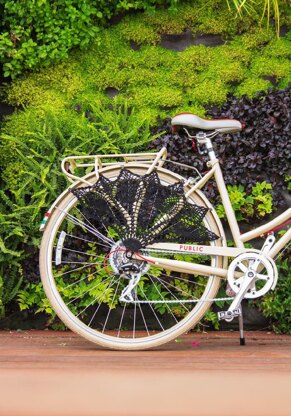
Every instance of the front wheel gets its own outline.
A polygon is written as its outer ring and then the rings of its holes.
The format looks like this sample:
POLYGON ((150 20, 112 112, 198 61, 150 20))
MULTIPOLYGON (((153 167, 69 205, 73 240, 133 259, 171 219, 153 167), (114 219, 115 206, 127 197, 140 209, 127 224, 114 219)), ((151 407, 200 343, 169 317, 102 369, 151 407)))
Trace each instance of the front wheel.
MULTIPOLYGON (((131 166, 126 170, 117 166, 104 169, 100 178, 95 184, 92 176, 92 188, 81 185, 70 191, 56 204, 43 235, 40 253, 40 271, 45 292, 59 318, 72 330, 94 343, 113 349, 135 350, 155 347, 167 342, 186 332, 199 322, 211 305, 211 301, 198 302, 200 298, 213 299, 218 291, 220 280, 216 275, 210 277, 164 270, 145 260, 148 244, 167 241, 178 243, 201 243, 222 246, 225 241, 221 224, 210 204, 201 192, 196 193, 186 200, 180 176, 161 168, 157 169, 153 174, 146 175, 147 167, 131 166), (206 237, 212 241, 206 242, 206 237)), ((160 251, 156 256, 210 265, 214 267, 223 267, 223 257, 160 251)))

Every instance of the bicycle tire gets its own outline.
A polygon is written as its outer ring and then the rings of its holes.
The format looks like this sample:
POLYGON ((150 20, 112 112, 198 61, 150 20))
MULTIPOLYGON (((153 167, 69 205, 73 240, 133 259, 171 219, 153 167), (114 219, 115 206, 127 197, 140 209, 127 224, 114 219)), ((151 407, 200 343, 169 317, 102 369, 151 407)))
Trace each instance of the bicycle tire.
MULTIPOLYGON (((84 312, 76 316, 76 305, 77 297, 71 302, 67 302, 63 299, 67 296, 66 291, 74 285, 74 290, 78 282, 78 289, 81 295, 78 299, 85 298, 85 292, 81 286, 86 280, 90 288, 90 284, 89 279, 92 267, 98 269, 97 262, 90 266, 83 266, 90 269, 90 274, 86 277, 81 276, 82 265, 79 272, 77 267, 64 272, 60 275, 54 272, 54 256, 57 249, 56 247, 62 227, 68 227, 66 219, 70 212, 77 212, 78 201, 71 191, 73 189, 81 189, 85 185, 80 183, 70 188, 62 194, 52 212, 43 234, 40 251, 40 270, 43 286, 46 294, 54 310, 63 323, 74 332, 92 342, 111 349, 135 350, 153 348, 170 341, 194 327, 203 317, 211 305, 211 301, 203 302, 199 302, 178 321, 173 310, 168 307, 167 316, 172 314, 173 318, 170 315, 170 320, 176 319, 174 324, 170 323, 170 327, 165 329, 160 330, 149 328, 145 322, 144 316, 148 311, 142 309, 139 304, 140 313, 139 322, 146 324, 143 330, 138 329, 135 322, 131 325, 134 325, 134 331, 128 331, 128 326, 125 325, 124 316, 119 323, 119 331, 116 335, 117 328, 109 328, 105 331, 107 323, 95 323, 95 316, 91 318, 90 325, 88 325, 88 318, 83 318, 84 312), (62 287, 65 273, 69 275, 77 273, 78 280, 64 287, 62 287), (91 327, 93 318, 95 328, 91 327)), ((209 209, 203 221, 207 228, 214 232, 219 238, 210 244, 222 246, 226 244, 222 225, 213 208, 202 192, 196 191, 190 198, 190 202, 209 209)), ((215 297, 219 288, 221 279, 216 276, 210 276, 202 289, 201 297, 211 299, 215 297)), ((159 167, 156 171, 163 185, 168 186, 173 184, 182 179, 179 175, 159 167)), ((171 283, 165 282, 166 277, 158 278, 156 285, 164 289, 160 282, 167 285, 166 289, 178 300, 177 295, 181 296, 180 292, 177 294, 183 279, 179 276, 169 277, 179 281, 174 284, 175 289, 169 289, 171 283)), ((102 301, 98 293, 100 304, 96 302, 99 310, 101 304, 101 308, 106 309, 105 315, 108 314, 107 319, 113 309, 115 314, 120 314, 122 310, 117 308, 123 308, 123 314, 126 307, 118 305, 114 310, 113 304, 115 298, 110 306, 102 301)), ((102 174, 108 179, 112 181, 116 179, 122 169, 118 166, 108 167, 103 169, 102 174)), ((146 173, 148 166, 132 165, 129 168, 134 174, 142 176, 146 173)), ((225 259, 219 256, 216 256, 211 259, 211 265, 218 267, 223 267, 225 259)), ((197 277, 192 283, 193 276, 187 278, 189 287, 191 282, 191 290, 197 290, 195 285, 203 285, 197 281, 201 278, 197 277)), ((133 315, 130 322, 137 319, 136 315, 137 306, 133 307, 125 312, 129 317, 135 307, 133 315)), ((153 275, 149 278, 145 278, 146 283, 154 288, 155 283, 153 275)), ((86 177, 86 180, 92 183, 96 182, 96 177, 92 174, 86 177)), ((155 315, 161 314, 154 310, 155 306, 147 309, 155 315)), ((66 264, 63 260, 61 264, 61 271, 66 270, 66 264)), ((77 259, 72 259, 71 264, 77 265, 77 259)), ((77 250, 73 250, 66 248, 69 252, 68 256, 77 250)), ((84 309, 89 311, 92 305, 87 305, 84 309)), ((90 252, 83 249, 79 252, 84 254, 90 252)), ((97 276, 101 273, 101 269, 97 272, 97 276)), ((101 296, 105 297, 105 290, 101 296)), ((108 284, 105 288, 109 291, 108 284)), ((105 281, 101 278, 101 283, 105 281)), ((81 244, 87 244, 82 241, 81 244)), ((158 289, 156 295, 160 292, 158 289)), ((90 289, 90 293, 94 291, 90 289)), ((115 296, 118 290, 116 289, 115 296)))

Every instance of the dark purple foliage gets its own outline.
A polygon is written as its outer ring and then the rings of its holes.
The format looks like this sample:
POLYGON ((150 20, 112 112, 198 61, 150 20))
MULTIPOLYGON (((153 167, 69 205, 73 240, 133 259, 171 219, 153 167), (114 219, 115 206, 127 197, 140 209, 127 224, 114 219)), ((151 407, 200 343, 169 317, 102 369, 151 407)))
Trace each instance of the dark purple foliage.
MULTIPOLYGON (((216 153, 220 160, 226 184, 242 184, 248 189, 257 182, 267 181, 273 184, 273 195, 275 205, 284 205, 284 200, 282 191, 287 189, 284 179, 290 168, 291 147, 290 134, 290 86, 284 90, 270 90, 266 92, 259 92, 254 98, 229 96, 221 108, 215 107, 209 108, 207 114, 209 118, 226 118, 237 119, 245 123, 246 127, 242 132, 230 135, 222 134, 215 137, 213 142, 216 153)), ((193 151, 191 142, 182 131, 178 136, 170 133, 170 120, 166 120, 155 132, 166 130, 169 132, 151 143, 151 148, 167 146, 169 154, 169 159, 192 165, 202 171, 207 170, 204 157, 193 151)), ((215 190, 211 184, 207 190, 208 196, 214 196, 215 190)), ((175 171, 186 174, 179 168, 175 167, 175 171)))

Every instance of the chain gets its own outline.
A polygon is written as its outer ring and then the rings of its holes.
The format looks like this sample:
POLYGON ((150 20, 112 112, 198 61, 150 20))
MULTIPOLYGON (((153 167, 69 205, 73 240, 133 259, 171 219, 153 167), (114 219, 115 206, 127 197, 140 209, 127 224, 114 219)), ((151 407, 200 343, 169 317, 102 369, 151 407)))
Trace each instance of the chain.
POLYGON ((155 300, 149 301, 151 300, 146 301, 136 300, 127 300, 123 299, 122 301, 126 303, 130 303, 141 304, 139 303, 146 304, 166 304, 173 303, 171 304, 184 303, 194 303, 205 302, 224 301, 232 300, 235 298, 233 297, 227 297, 223 298, 206 298, 186 300, 155 300))

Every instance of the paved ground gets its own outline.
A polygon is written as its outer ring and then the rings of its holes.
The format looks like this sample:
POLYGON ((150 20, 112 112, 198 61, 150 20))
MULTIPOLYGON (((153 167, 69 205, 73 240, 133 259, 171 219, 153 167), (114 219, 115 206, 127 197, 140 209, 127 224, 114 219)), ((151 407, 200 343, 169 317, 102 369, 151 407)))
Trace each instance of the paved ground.
POLYGON ((278 336, 264 332, 247 332, 247 345, 243 347, 238 344, 237 333, 225 332, 203 334, 191 333, 155 350, 134 352, 110 351, 99 348, 69 332, 31 331, 15 332, 1 331, 0 336, 0 416, 83 416, 104 415, 139 416, 150 415, 185 416, 189 415, 206 416, 237 416, 241 415, 284 416, 291 416, 291 336, 278 336))

